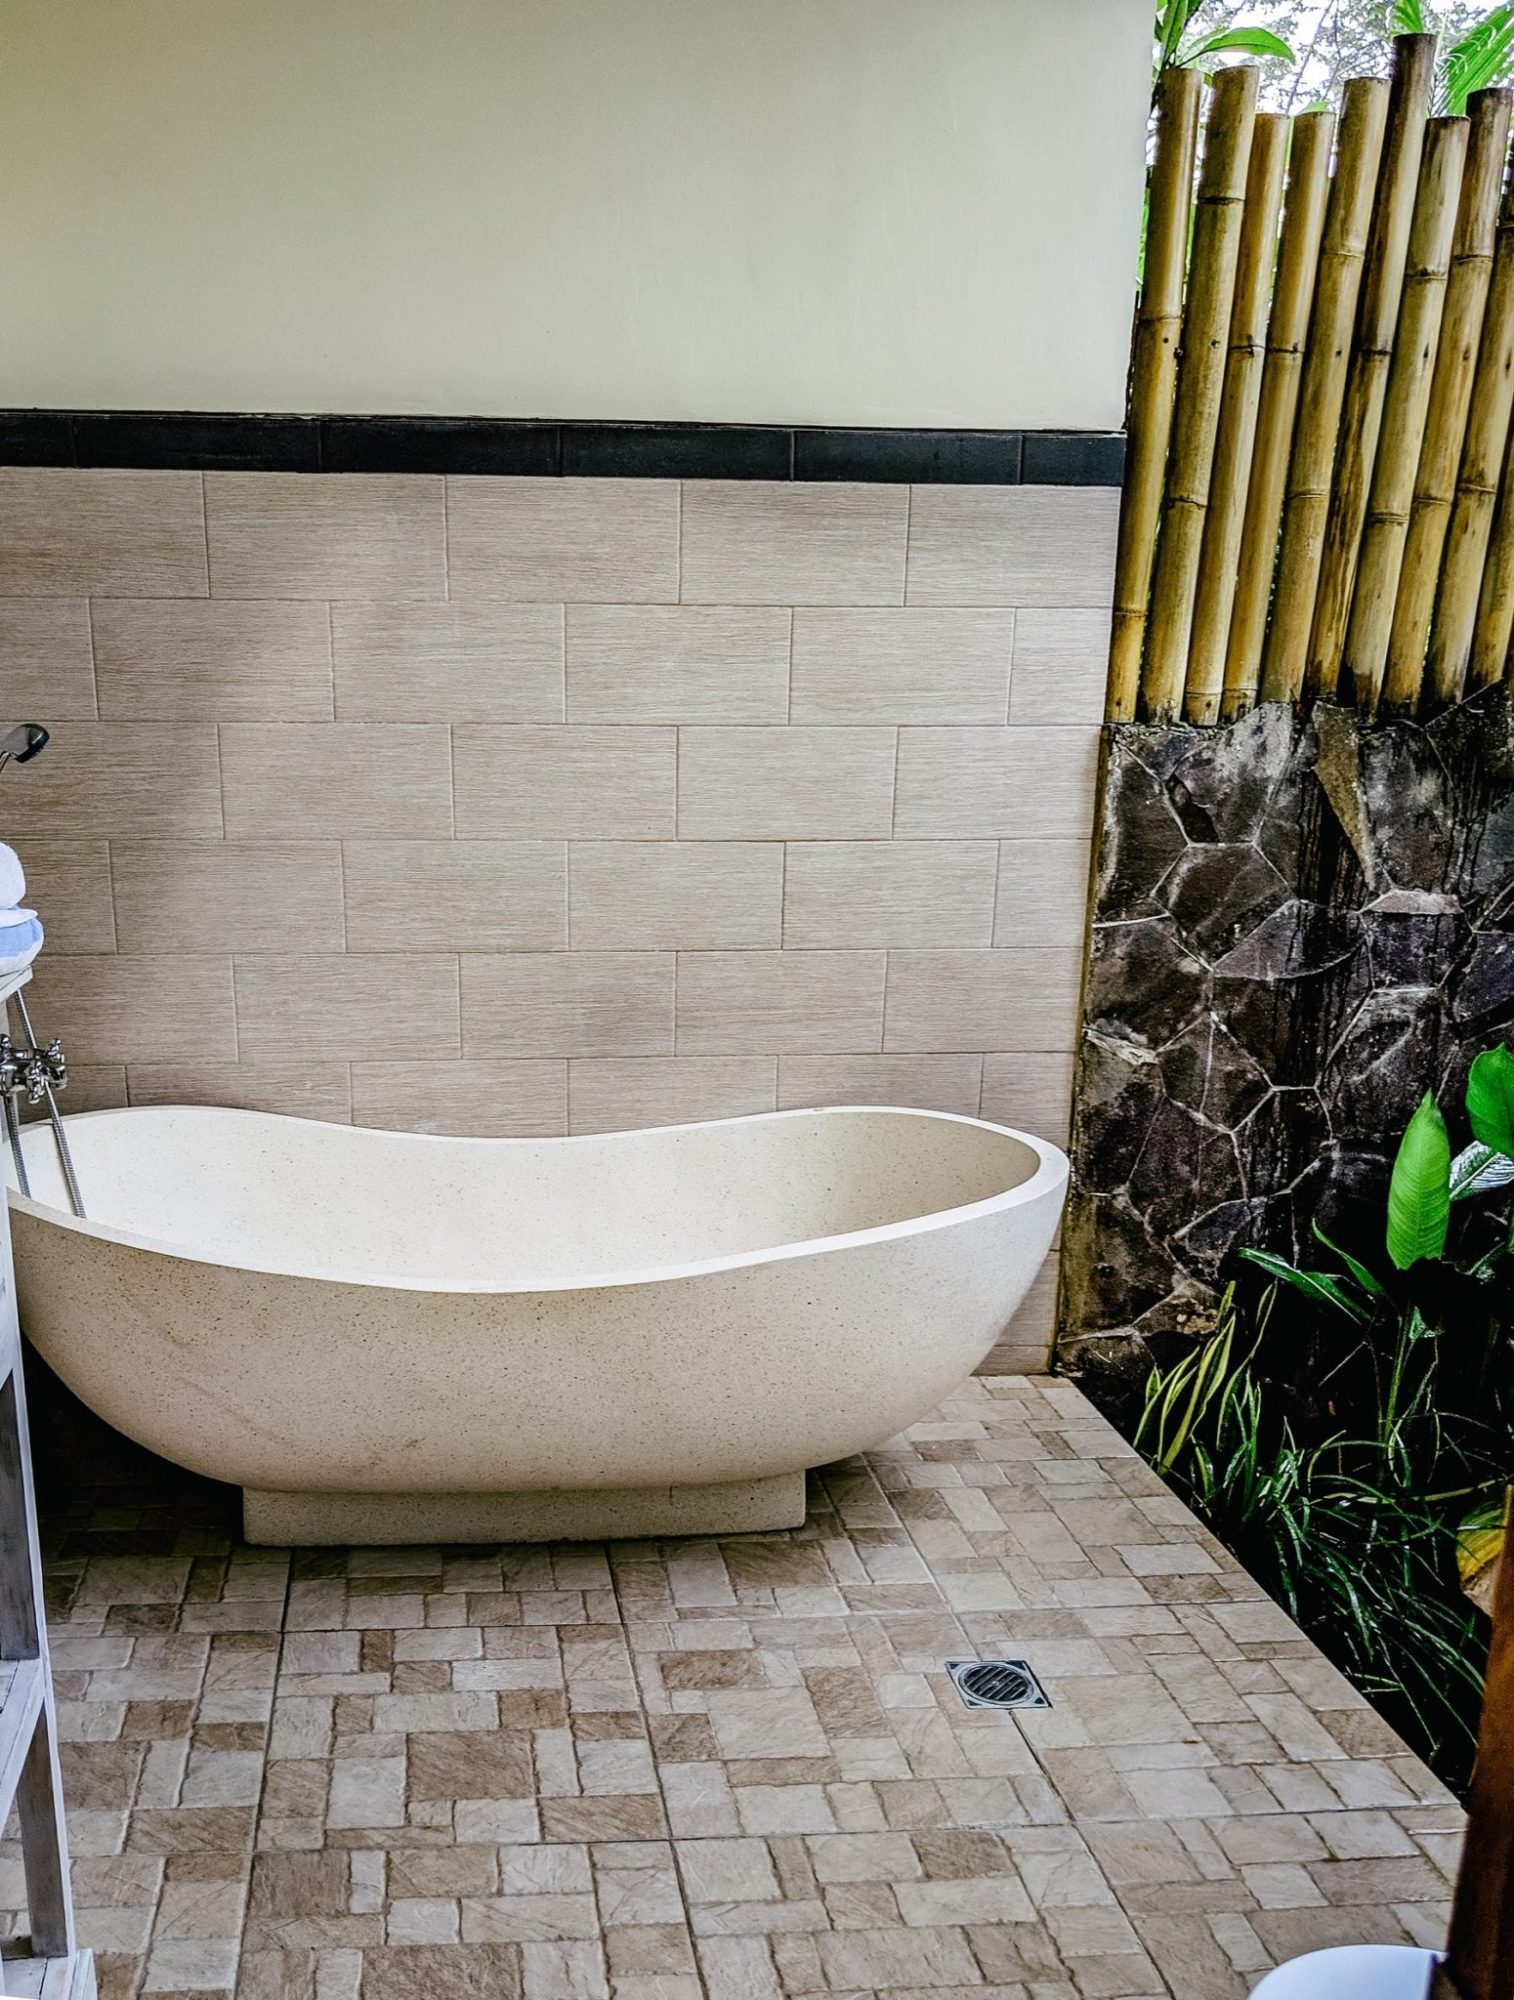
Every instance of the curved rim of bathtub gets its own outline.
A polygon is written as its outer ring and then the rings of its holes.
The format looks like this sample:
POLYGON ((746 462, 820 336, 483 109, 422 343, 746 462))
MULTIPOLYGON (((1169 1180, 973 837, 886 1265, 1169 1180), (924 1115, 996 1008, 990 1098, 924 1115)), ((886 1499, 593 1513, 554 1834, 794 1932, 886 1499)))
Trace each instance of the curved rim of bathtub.
MULTIPOLYGON (((361 1132, 378 1145, 472 1149, 621 1144, 628 1146, 676 1132, 831 1116, 887 1116, 970 1126, 1015 1140, 1035 1154, 1037 1166, 1027 1178, 992 1196, 865 1229, 683 1263, 598 1273, 580 1278, 501 1283, 423 1279, 360 1271, 311 1273, 258 1258, 242 1257, 233 1265, 188 1244, 116 1227, 22 1195, 13 1183, 14 1163, 5 1152, 6 1190, 10 1207, 57 1226, 131 1248, 195 1263, 317 1283, 361 1286, 434 1295, 526 1296, 662 1283, 818 1255, 931 1232, 1024 1204, 1066 1185, 1071 1167, 1063 1149, 1029 1132, 971 1116, 916 1107, 864 1105, 806 1107, 610 1132, 520 1138, 414 1133, 306 1119, 238 1107, 153 1105, 103 1108, 66 1117, 66 1128, 164 1111, 279 1124, 314 1125, 340 1132, 361 1132)), ((41 1120, 22 1129, 46 1147, 53 1144, 50 1128, 41 1120)), ((86 1180, 81 1190, 86 1206, 90 1197, 86 1180)))

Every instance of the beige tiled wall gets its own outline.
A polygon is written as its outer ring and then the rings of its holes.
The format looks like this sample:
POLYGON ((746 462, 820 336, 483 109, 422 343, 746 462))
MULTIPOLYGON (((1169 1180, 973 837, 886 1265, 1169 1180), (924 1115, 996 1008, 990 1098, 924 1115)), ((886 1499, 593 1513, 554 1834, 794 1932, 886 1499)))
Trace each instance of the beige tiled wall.
MULTIPOLYGON (((0 779, 0 832, 20 846, 49 937, 35 980, 38 1025, 63 1035, 77 1074, 72 1104, 214 1100, 372 1124, 484 1133, 564 1133, 830 1101, 919 1102, 1065 1134, 1117 496, 1108 490, 36 470, 0 471, 0 717, 41 719, 55 734, 45 757, 0 779)), ((1016 1323, 1014 1355, 1044 1358, 1051 1326, 1048 1277, 1016 1323)))

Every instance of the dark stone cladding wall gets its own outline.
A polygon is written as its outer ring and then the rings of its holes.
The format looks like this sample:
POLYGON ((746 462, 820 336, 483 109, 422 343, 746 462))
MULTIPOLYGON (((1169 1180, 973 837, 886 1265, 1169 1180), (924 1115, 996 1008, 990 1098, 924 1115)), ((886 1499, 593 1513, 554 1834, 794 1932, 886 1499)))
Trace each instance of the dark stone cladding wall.
POLYGON ((1514 730, 1502 692, 1479 696, 1431 721, 1361 725, 1345 711, 1321 707, 1308 722, 1275 704, 1222 728, 1119 726, 1107 730, 1100 784, 1101 823, 1072 1139, 1073 1190, 1065 1234, 1060 1363, 1115 1415, 1128 1422, 1146 1369, 1208 1318, 1230 1253, 1242 1243, 1300 1252, 1321 1211, 1350 1233, 1381 1193, 1396 1141, 1424 1089, 1459 1094, 1470 1060, 1514 1023, 1514 730))

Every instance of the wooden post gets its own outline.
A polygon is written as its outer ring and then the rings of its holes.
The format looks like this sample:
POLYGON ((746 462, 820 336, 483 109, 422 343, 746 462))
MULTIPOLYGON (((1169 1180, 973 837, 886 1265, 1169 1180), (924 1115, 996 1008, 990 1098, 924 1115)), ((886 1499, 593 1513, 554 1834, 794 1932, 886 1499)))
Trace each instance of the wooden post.
POLYGON ((1468 665, 1467 684, 1474 689, 1498 684, 1506 675, 1514 626, 1514 489, 1514 436, 1506 452, 1501 489, 1491 532, 1468 665))
POLYGON ((1362 533, 1379 442, 1386 387, 1392 356, 1434 70, 1436 39, 1433 35, 1396 36, 1387 123, 1375 196, 1374 213, 1360 289, 1356 333, 1339 428, 1334 477, 1306 665, 1305 686, 1309 694, 1336 693, 1362 533))
POLYGON ((1492 1633, 1476 1759, 1468 1799, 1468 1824, 1452 1909, 1446 1975, 1459 2000, 1507 2000, 1514 1991, 1514 1794, 1514 1549, 1506 1544, 1496 1583, 1492 1633))
POLYGON ((1383 700, 1396 711, 1414 706, 1423 670, 1442 555, 1466 425, 1491 270, 1514 91, 1499 89, 1476 92, 1469 101, 1469 143, 1445 296, 1439 346, 1391 630, 1383 689, 1383 700))
POLYGON ((1439 339, 1458 197, 1466 159, 1469 123, 1463 118, 1433 119, 1427 128, 1407 256, 1402 296, 1344 652, 1342 680, 1362 714, 1374 714, 1383 682, 1392 620, 1439 339))
POLYGON ((1176 716, 1182 697, 1218 421, 1258 86, 1258 71, 1248 65, 1223 69, 1214 81, 1195 216, 1191 270, 1184 318, 1172 445, 1160 528, 1141 683, 1143 708, 1148 721, 1169 721, 1176 716))
POLYGON ((1380 79, 1351 79, 1344 88, 1337 163, 1329 201, 1288 474, 1273 611, 1265 648, 1261 689, 1264 700, 1296 700, 1302 692, 1324 537, 1337 432, 1387 110, 1388 85, 1380 79))
POLYGON ((1247 711, 1254 703, 1260 670, 1285 482, 1315 285, 1335 129, 1334 114, 1316 110, 1293 119, 1285 214, 1281 235, 1230 631, 1227 644, 1221 714, 1227 721, 1247 711))
POLYGON ((1511 185, 1502 204, 1479 353, 1454 500, 1448 528, 1421 698, 1438 708, 1455 701, 1462 692, 1486 563, 1493 511, 1505 457, 1514 398, 1514 189, 1511 185))
POLYGON ((1255 120, 1232 309, 1228 353, 1215 443, 1208 516, 1201 552, 1185 689, 1185 716, 1191 723, 1212 724, 1219 715, 1251 463, 1258 417, 1289 122, 1280 114, 1261 114, 1255 120))
POLYGON ((1118 538, 1107 713, 1110 721, 1132 720, 1136 714, 1149 590, 1167 459, 1177 372, 1187 246, 1203 79, 1195 69, 1168 68, 1157 90, 1157 138, 1150 186, 1144 274, 1132 359, 1127 426, 1127 459, 1118 538))

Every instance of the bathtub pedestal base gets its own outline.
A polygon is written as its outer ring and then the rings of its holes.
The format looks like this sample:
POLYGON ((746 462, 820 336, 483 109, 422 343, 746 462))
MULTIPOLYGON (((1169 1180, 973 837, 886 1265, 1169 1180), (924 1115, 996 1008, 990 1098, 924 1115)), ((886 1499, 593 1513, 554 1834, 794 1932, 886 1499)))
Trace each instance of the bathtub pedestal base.
POLYGON ((803 1471, 755 1481, 701 1486, 555 1490, 493 1494, 425 1493, 272 1492, 243 1489, 244 1538, 251 1544, 284 1546, 526 1542, 723 1534, 784 1529, 802 1525, 806 1509, 806 1483, 803 1471))

